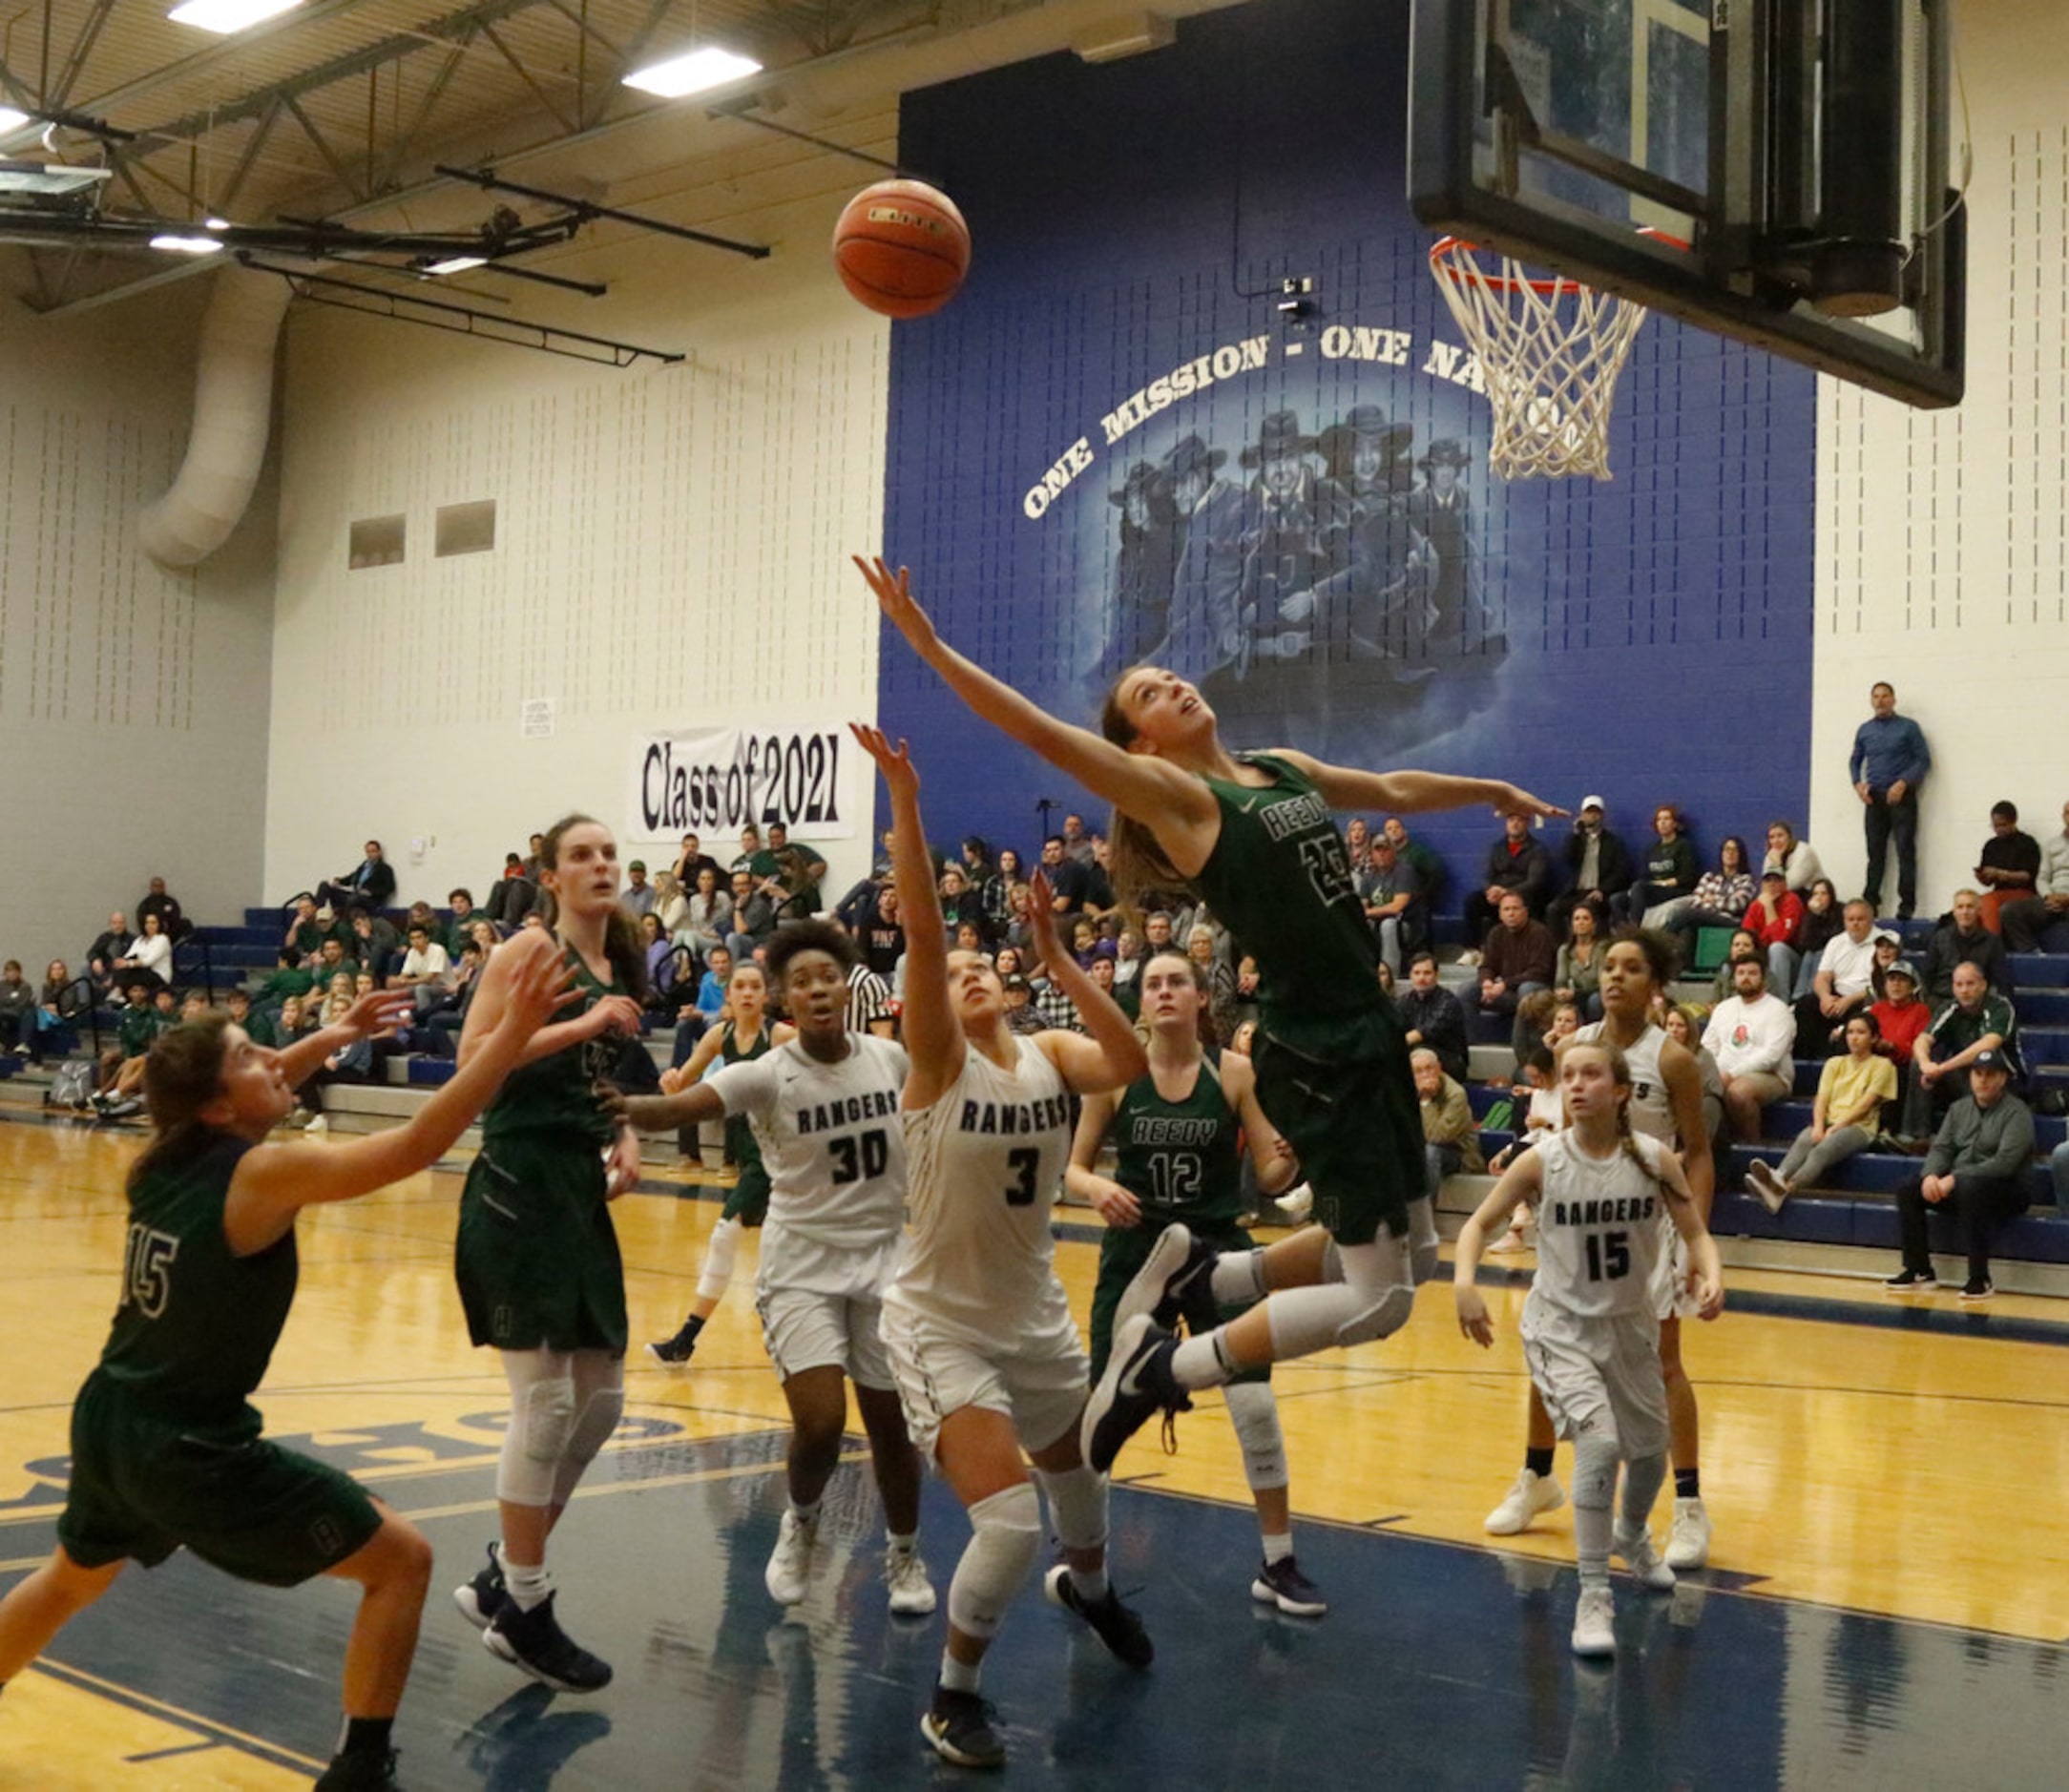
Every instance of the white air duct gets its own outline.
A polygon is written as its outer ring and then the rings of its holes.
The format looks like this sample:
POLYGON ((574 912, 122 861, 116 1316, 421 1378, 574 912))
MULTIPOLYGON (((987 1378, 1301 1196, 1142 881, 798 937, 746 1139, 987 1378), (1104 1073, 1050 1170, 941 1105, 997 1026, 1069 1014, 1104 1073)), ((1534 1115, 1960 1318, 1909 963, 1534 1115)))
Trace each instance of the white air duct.
POLYGON ((143 511, 139 520, 139 540, 152 559, 167 569, 192 568, 220 547, 244 514, 262 466, 269 431, 277 344, 291 289, 282 278, 237 268, 219 269, 200 332, 193 425, 185 460, 169 491, 143 511))

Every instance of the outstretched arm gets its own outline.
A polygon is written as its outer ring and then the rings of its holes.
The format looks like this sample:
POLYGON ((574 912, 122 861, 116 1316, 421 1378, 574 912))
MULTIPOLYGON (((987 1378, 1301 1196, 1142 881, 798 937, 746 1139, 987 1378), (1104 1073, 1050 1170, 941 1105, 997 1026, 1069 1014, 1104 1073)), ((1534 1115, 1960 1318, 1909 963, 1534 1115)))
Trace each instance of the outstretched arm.
POLYGON ((1313 781, 1329 806, 1339 809, 1377 809, 1410 813, 1486 804, 1500 815, 1566 816, 1569 812, 1503 781, 1406 770, 1379 773, 1330 764, 1294 749, 1275 749, 1276 756, 1293 764, 1313 781))
POLYGON ((1031 916, 1035 945, 1052 982, 1070 998, 1090 1037, 1060 1031, 1046 1031, 1036 1035, 1036 1042, 1073 1092, 1082 1096, 1098 1094, 1128 1084, 1148 1072, 1146 1052, 1131 1023, 1118 1006, 1064 949, 1057 934, 1045 874, 1037 869, 1031 884, 1031 916))
POLYGON ((1088 730, 1058 720, 941 640, 930 620, 911 594, 909 572, 902 568, 893 575, 884 561, 854 557, 886 615, 914 650, 972 711, 1122 810, 1147 822, 1154 818, 1160 841, 1165 824, 1209 825, 1219 818, 1212 795, 1199 779, 1155 758, 1129 753, 1088 730))
POLYGON ((967 1048, 950 993, 945 926, 919 805, 919 780, 904 740, 894 747, 877 728, 850 723, 852 735, 879 766, 891 800, 893 878, 906 942, 902 1021, 909 1067, 903 1102, 910 1110, 930 1107, 961 1074, 967 1048))

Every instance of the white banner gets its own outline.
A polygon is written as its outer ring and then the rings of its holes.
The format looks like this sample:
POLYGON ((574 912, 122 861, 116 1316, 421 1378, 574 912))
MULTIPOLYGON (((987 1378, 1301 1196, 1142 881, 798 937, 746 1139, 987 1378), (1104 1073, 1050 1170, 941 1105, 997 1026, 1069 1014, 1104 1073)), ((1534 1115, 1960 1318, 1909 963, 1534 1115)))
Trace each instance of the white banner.
POLYGON ((763 830, 778 822, 807 842, 848 838, 861 831, 845 782, 861 752, 844 727, 818 729, 777 726, 722 728, 691 733, 636 736, 632 748, 629 840, 672 842, 684 833, 699 833, 706 849, 723 861, 723 851, 750 821, 763 830))

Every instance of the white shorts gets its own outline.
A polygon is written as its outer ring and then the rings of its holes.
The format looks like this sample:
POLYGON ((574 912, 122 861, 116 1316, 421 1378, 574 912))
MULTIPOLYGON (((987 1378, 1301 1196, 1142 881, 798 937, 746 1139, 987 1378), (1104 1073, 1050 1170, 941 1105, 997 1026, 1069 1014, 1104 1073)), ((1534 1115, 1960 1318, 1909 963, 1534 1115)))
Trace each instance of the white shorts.
POLYGON ((1089 1389, 1089 1364, 1075 1325, 1068 1323, 1051 1332, 981 1347, 957 1331, 932 1323, 895 1301, 882 1310, 882 1336, 903 1406, 908 1432, 916 1448, 931 1462, 943 1419, 964 1407, 975 1407, 1008 1415, 1023 1448, 1033 1453, 1048 1448, 1078 1422, 1089 1389))
POLYGON ((1671 1235, 1666 1247, 1656 1258, 1651 1288, 1654 1315, 1659 1322, 1698 1316, 1701 1304, 1687 1290, 1687 1280, 1691 1265, 1687 1245, 1679 1230, 1667 1221, 1671 1235))
POLYGON ((1520 1331, 1531 1376, 1560 1438, 1570 1440, 1603 1433, 1613 1423, 1620 1454, 1626 1461, 1663 1452, 1669 1445, 1668 1407, 1659 1351, 1658 1322, 1645 1312, 1582 1319, 1544 1302, 1527 1300, 1520 1331))
POLYGON ((840 1368, 856 1386, 888 1391, 897 1385, 880 1334, 881 1301, 792 1287, 758 1287, 756 1299, 766 1351, 781 1382, 812 1368, 830 1366, 840 1368))

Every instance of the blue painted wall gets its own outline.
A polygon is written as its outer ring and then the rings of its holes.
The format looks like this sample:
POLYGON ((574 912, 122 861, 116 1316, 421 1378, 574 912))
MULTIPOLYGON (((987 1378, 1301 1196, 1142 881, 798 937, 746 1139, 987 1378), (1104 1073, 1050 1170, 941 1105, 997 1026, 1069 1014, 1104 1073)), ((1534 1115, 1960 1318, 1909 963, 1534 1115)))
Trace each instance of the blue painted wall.
MULTIPOLYGON (((886 538, 952 641, 1049 708, 1089 722, 1106 674, 1160 630, 1139 600, 1170 593, 1180 630, 1154 656, 1207 679, 1230 740, 1292 744, 1348 761, 1505 775, 1570 805, 1599 790, 1628 841, 1646 839, 1655 802, 1680 803, 1703 845, 1806 810, 1811 656, 1814 381, 1808 372, 1658 317, 1647 323, 1623 377, 1612 430, 1614 481, 1499 482, 1486 472, 1487 400, 1459 380, 1458 333, 1427 271, 1428 238, 1404 202, 1406 9, 1351 0, 1278 0, 1188 22, 1175 49, 1101 68, 1056 56, 907 96, 901 156, 951 192, 972 225, 975 262, 966 290, 942 313, 893 331, 886 538), (1357 409, 1410 432, 1382 479, 1404 490, 1429 484, 1432 444, 1463 445, 1466 522, 1401 528, 1398 511, 1329 488, 1328 430, 1357 409), (1181 524, 1194 558, 1174 568, 1173 457, 1192 436, 1229 490, 1181 524), (1245 365, 1160 410, 1104 423, 1162 375, 1248 343, 1245 365), (1257 492, 1266 420, 1291 412, 1299 442, 1289 504, 1274 511, 1257 492), (1216 667, 1230 636, 1187 627, 1244 568, 1236 658, 1216 667), (1124 553, 1122 490, 1137 465, 1152 494, 1143 541, 1124 553), (1312 277, 1315 314, 1290 329, 1276 312, 1279 281, 1312 277)), ((881 690, 885 727, 913 739, 936 838, 973 830, 1025 849, 1035 844, 1037 797, 1085 803, 1084 794, 966 716, 896 638, 887 638, 881 690)), ((1416 829, 1457 866, 1475 864, 1496 826, 1475 814, 1430 818, 1416 829)))

